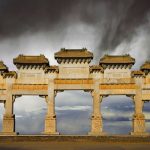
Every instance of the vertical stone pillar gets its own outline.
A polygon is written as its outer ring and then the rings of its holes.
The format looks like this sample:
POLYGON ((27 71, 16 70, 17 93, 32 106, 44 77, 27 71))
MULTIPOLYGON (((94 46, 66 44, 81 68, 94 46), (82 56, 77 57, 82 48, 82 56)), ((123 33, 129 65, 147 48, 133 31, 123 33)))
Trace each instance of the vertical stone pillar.
POLYGON ((102 116, 100 112, 100 105, 102 101, 102 96, 100 96, 98 92, 94 91, 92 92, 93 102, 93 111, 91 119, 91 133, 90 131, 89 135, 104 135, 103 130, 102 116))
POLYGON ((13 105, 15 97, 13 96, 9 93, 7 93, 7 98, 5 102, 5 113, 3 117, 2 132, 1 134, 8 135, 13 135, 17 134, 15 132, 15 115, 13 113, 13 105))
POLYGON ((137 88, 139 89, 136 89, 136 94, 134 98, 135 110, 133 117, 133 132, 131 132, 131 135, 146 135, 147 133, 145 131, 145 117, 142 111, 143 107, 142 95, 142 91, 141 88, 137 88))
POLYGON ((48 94, 48 96, 46 96, 47 108, 47 114, 45 120, 45 125, 44 134, 53 135, 60 134, 57 132, 56 125, 56 121, 55 106, 55 95, 56 97, 55 93, 56 94, 54 90, 53 83, 54 82, 51 82, 48 94))

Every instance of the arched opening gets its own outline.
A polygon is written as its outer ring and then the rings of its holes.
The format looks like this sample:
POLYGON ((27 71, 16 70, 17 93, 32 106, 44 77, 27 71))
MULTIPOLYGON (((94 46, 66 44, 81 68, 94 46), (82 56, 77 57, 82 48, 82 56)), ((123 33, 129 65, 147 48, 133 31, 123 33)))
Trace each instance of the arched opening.
POLYGON ((63 92, 58 94, 56 98, 56 104, 55 106, 57 118, 57 131, 61 134, 88 134, 88 133, 90 130, 91 126, 91 122, 90 117, 91 119, 92 105, 92 99, 91 94, 83 91, 65 91, 63 92))
POLYGON ((143 108, 143 112, 145 116, 145 124, 146 132, 150 132, 150 103, 149 102, 145 102, 143 108))
POLYGON ((44 131, 44 122, 47 109, 47 105, 46 104, 45 99, 41 98, 38 96, 23 96, 19 98, 16 98, 14 105, 15 123, 15 131, 18 132, 20 133, 18 134, 42 134, 40 133, 44 131))
POLYGON ((5 111, 4 107, 4 103, 0 103, 0 131, 2 131, 3 116, 5 111))
POLYGON ((133 100, 131 98, 124 96, 111 96, 104 98, 101 105, 101 109, 103 120, 103 129, 106 133, 111 134, 129 134, 132 130, 132 119, 134 112, 134 107, 133 100))

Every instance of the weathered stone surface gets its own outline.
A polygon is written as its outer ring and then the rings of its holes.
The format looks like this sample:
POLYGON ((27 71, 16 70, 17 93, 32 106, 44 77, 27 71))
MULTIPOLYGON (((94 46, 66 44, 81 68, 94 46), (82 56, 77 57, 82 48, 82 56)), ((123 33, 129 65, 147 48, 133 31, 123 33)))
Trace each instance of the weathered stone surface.
POLYGON ((16 135, 15 130, 15 115, 10 115, 12 116, 8 115, 4 115, 3 117, 3 121, 2 128, 3 126, 2 131, 0 134, 1 135, 16 135))
POLYGON ((59 133, 55 130, 57 130, 56 127, 56 116, 46 116, 45 121, 45 129, 44 134, 53 135, 58 135, 59 133))

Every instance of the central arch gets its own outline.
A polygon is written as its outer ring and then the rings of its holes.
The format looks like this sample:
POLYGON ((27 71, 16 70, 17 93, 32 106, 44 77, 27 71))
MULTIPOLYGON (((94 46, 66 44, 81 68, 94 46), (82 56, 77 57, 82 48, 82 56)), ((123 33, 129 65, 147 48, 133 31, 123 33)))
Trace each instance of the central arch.
POLYGON ((132 120, 134 112, 134 107, 133 100, 130 98, 126 96, 122 95, 110 95, 109 97, 105 97, 102 102, 101 109, 101 111, 103 119, 103 126, 104 132, 108 133, 109 134, 129 134, 132 130, 132 120))
POLYGON ((61 93, 58 93, 55 100, 55 106, 57 118, 57 131, 61 134, 88 134, 88 133, 90 130, 91 122, 90 117, 91 119, 92 107, 92 97, 90 93, 82 91, 83 90, 67 90, 61 93))
POLYGON ((41 134, 44 130, 44 125, 45 115, 47 111, 47 106, 45 100, 46 99, 41 98, 38 96, 23 96, 15 99, 14 106, 15 122, 15 131, 20 134, 41 134))

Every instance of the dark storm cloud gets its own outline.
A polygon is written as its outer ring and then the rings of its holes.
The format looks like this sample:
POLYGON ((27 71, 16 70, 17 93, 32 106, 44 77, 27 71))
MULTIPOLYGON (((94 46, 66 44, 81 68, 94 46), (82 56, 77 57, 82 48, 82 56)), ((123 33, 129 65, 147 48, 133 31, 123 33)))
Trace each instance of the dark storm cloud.
POLYGON ((73 25, 77 20, 89 25, 93 26, 98 32, 102 30, 103 33, 100 32, 97 38, 99 42, 97 49, 100 51, 108 50, 112 50, 116 48, 122 41, 130 41, 135 33, 135 29, 142 25, 147 23, 147 15, 150 10, 150 1, 148 0, 136 1, 138 0, 125 0, 127 1, 119 0, 78 0, 74 1, 70 0, 27 0, 0 0, 0 39, 9 38, 12 36, 16 37, 26 32, 32 32, 52 30, 59 28, 64 28, 67 24, 72 22, 73 25))
POLYGON ((28 31, 33 32, 40 30, 51 30, 61 21, 65 21, 61 19, 64 15, 64 19, 69 12, 72 7, 73 7, 74 1, 68 0, 63 1, 57 0, 11 0, 13 1, 5 0, 1 0, 0 3, 0 39, 12 36, 17 36, 24 33, 28 31))
POLYGON ((118 45, 124 40, 131 40, 135 32, 135 28, 136 29, 141 25, 147 23, 147 15, 150 10, 150 1, 146 0, 142 1, 136 1, 138 0, 133 1, 129 0, 126 1, 117 0, 113 1, 103 1, 104 4, 103 4, 106 9, 98 12, 101 12, 100 17, 96 17, 94 21, 90 20, 94 14, 88 14, 88 20, 86 20, 90 23, 94 23, 94 24, 101 21, 103 23, 104 21, 104 35, 103 35, 101 44, 99 46, 100 49, 115 49, 117 45, 118 45))

